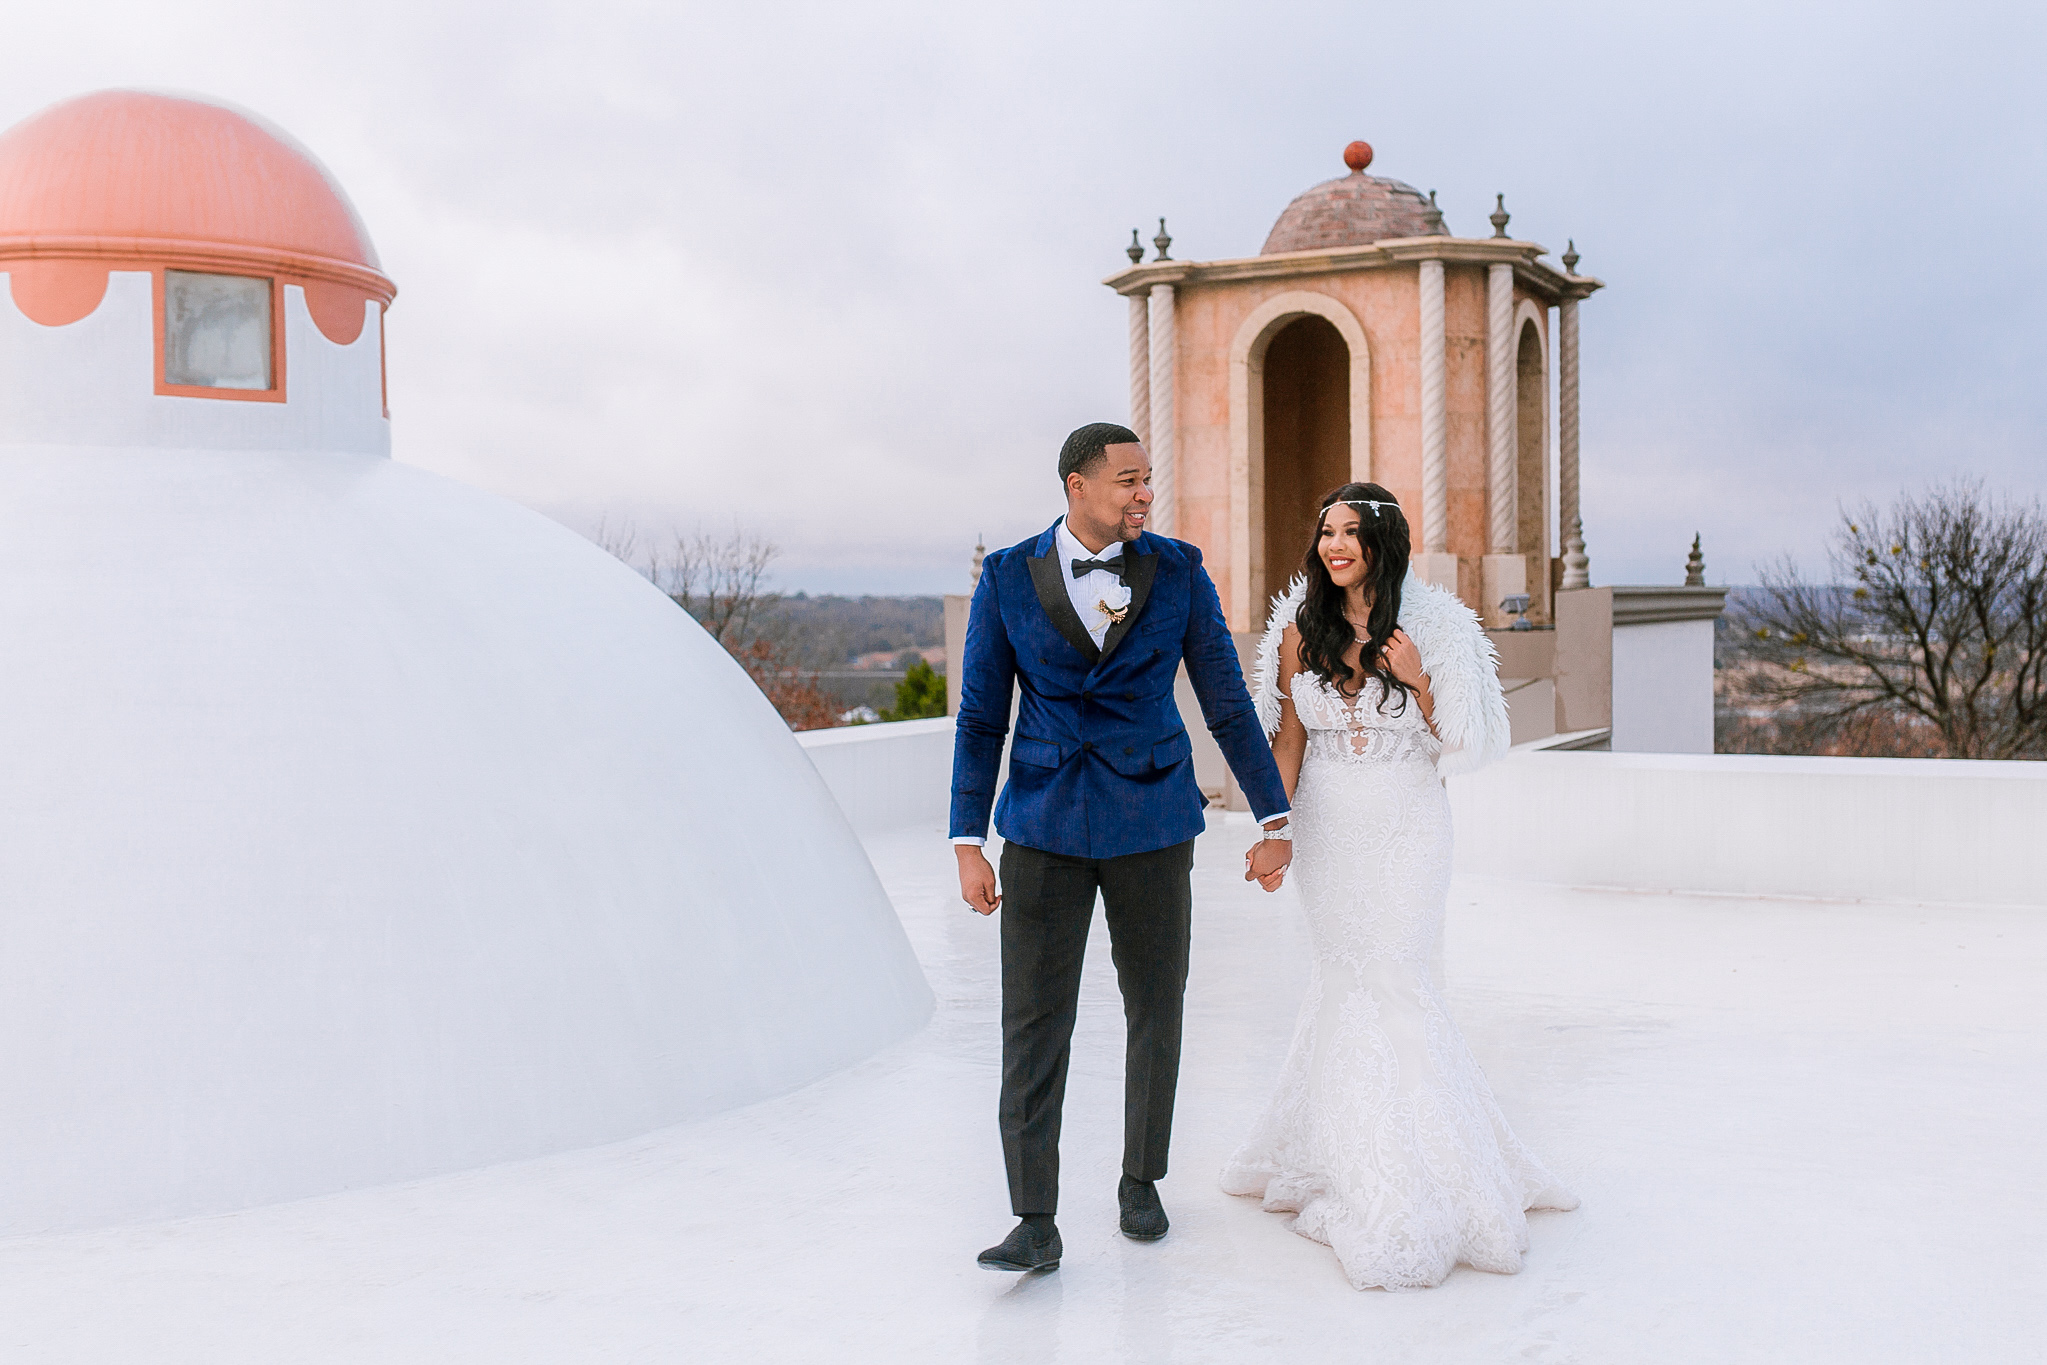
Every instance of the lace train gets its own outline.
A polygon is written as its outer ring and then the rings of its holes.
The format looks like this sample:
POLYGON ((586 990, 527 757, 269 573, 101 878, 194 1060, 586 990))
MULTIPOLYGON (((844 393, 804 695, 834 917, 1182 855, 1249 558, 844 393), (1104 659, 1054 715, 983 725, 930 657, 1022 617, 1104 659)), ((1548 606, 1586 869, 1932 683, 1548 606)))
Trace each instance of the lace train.
POLYGON ((1295 873, 1316 956, 1311 980, 1275 1096, 1221 1176, 1225 1191, 1262 1198, 1265 1209, 1296 1214, 1293 1230, 1331 1246, 1353 1286, 1407 1289, 1438 1285, 1459 1262, 1503 1274, 1518 1271, 1528 1242, 1525 1210, 1578 1205, 1513 1134, 1434 985, 1429 968, 1441 936, 1449 879, 1450 827, 1447 799, 1433 765, 1434 741, 1412 706, 1395 717, 1338 699, 1313 677, 1296 677, 1294 701, 1311 740, 1294 801, 1295 873))

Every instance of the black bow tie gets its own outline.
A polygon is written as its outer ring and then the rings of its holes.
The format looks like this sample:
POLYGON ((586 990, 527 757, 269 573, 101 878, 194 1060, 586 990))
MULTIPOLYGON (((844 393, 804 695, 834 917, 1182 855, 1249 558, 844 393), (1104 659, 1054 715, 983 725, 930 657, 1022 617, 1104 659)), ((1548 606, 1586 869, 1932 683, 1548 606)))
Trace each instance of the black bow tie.
POLYGON ((1093 571, 1104 571, 1112 574, 1121 579, 1125 574, 1126 558, 1120 555, 1112 558, 1088 560, 1075 559, 1070 561, 1072 577, 1078 579, 1093 571))

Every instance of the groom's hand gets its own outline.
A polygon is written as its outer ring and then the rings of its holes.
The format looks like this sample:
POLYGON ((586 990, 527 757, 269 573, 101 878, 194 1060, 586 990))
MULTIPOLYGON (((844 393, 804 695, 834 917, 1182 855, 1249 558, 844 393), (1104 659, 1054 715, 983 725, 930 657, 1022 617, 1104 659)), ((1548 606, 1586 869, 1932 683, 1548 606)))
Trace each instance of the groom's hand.
POLYGON ((996 875, 981 846, 969 844, 954 845, 957 859, 961 895, 969 907, 983 915, 992 914, 999 906, 1002 898, 997 892, 996 875))
POLYGON ((1275 891, 1283 881, 1285 872, 1292 859, 1292 842, 1287 840, 1261 840, 1247 852, 1245 880, 1258 882, 1266 892, 1275 891))

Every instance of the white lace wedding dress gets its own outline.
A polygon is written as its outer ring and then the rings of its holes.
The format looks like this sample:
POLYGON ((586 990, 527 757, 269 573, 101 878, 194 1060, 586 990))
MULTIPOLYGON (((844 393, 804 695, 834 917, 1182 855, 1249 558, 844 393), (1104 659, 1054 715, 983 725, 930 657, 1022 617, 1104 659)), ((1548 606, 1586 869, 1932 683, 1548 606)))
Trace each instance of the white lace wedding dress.
POLYGON ((1376 679, 1353 705, 1311 673, 1294 677, 1292 701, 1309 737, 1293 805, 1294 855, 1291 871, 1309 924, 1314 955, 1312 977, 1274 1098, 1221 1177, 1227 1192, 1261 1197, 1266 1210, 1295 1213, 1294 1231, 1330 1245, 1355 1288, 1413 1289, 1440 1284, 1458 1262, 1495 1272, 1517 1272, 1528 1241, 1525 1210, 1578 1205, 1510 1131, 1479 1068, 1446 1010, 1431 975, 1445 917, 1452 839, 1448 800, 1434 761, 1441 748, 1413 701, 1379 710, 1376 679))

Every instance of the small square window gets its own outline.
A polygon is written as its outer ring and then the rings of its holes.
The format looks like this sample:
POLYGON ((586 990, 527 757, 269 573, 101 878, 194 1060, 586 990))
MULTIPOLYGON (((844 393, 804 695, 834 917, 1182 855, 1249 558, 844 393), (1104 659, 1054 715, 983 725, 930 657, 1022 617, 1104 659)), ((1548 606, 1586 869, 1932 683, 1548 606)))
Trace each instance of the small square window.
POLYGON ((170 385, 243 390, 269 390, 272 386, 272 283, 269 279, 165 270, 164 381, 170 385))

